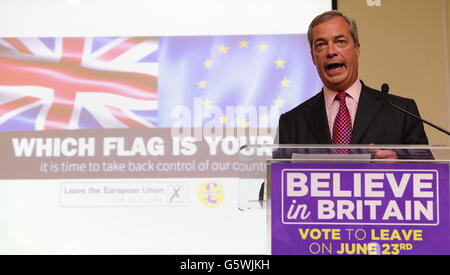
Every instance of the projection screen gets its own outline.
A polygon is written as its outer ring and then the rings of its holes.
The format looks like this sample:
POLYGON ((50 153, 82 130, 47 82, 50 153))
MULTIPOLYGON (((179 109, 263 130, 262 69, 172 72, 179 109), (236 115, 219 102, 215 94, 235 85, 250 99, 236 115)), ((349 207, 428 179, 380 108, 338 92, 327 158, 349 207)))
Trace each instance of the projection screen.
POLYGON ((265 178, 264 152, 240 151, 245 144, 273 144, 279 116, 320 91, 322 85, 312 63, 306 33, 310 21, 317 15, 332 8, 332 0, 163 0, 18 0, 12 1, 0 0, 0 143, 2 149, 0 171, 0 254, 268 254, 266 211, 258 202, 259 189, 265 178), (247 163, 241 158, 254 159, 247 163))

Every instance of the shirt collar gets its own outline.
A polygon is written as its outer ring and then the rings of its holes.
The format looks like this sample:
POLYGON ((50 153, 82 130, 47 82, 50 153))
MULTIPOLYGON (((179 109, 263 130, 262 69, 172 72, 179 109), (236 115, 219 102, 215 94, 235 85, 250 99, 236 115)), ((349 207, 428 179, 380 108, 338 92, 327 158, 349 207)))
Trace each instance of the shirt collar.
MULTIPOLYGON (((358 78, 345 92, 358 103, 362 87, 361 81, 358 78)), ((325 103, 327 108, 330 108, 335 99, 336 96, 338 92, 332 90, 326 87, 324 87, 324 93, 325 103)))

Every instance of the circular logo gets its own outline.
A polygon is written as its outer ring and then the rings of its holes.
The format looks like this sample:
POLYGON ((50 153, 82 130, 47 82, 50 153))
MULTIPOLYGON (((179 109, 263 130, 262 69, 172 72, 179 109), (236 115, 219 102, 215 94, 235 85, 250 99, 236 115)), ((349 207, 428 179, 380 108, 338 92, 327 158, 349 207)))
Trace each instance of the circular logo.
POLYGON ((222 201, 224 196, 224 192, 222 187, 219 183, 215 182, 204 182, 199 189, 198 194, 200 200, 205 206, 210 207, 215 207, 219 205, 222 201))

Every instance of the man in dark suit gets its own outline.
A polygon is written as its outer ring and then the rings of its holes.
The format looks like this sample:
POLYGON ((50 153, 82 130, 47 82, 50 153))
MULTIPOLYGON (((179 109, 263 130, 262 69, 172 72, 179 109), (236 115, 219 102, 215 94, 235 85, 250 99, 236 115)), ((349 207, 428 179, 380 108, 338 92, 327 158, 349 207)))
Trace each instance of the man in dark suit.
MULTIPOLYGON (((413 100, 392 95, 384 95, 378 91, 372 89, 366 86, 362 82, 362 88, 351 135, 351 144, 427 144, 428 141, 421 122, 399 111, 386 102, 385 96, 387 96, 392 103, 414 114, 419 114, 416 104, 413 100)), ((327 118, 324 96, 324 92, 322 91, 315 96, 280 117, 279 130, 279 144, 331 144, 332 140, 327 118)))
POLYGON ((366 86, 358 77, 358 59, 360 52, 360 46, 356 24, 352 19, 335 10, 320 15, 313 20, 308 31, 308 38, 311 48, 312 58, 324 86, 321 92, 280 117, 277 143, 282 144, 407 144, 428 144, 428 140, 421 122, 399 111, 388 103, 388 100, 400 107, 414 114, 419 115, 418 108, 413 100, 379 92, 366 86))

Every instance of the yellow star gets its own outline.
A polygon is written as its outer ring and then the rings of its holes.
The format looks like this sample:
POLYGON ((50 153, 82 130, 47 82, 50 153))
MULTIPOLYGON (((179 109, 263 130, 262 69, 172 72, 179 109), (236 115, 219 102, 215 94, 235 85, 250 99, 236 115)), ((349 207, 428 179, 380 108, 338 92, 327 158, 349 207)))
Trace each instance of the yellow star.
POLYGON ((240 48, 247 48, 248 44, 249 41, 246 41, 244 38, 243 40, 239 42, 240 46, 240 48))
POLYGON ((196 84, 198 85, 200 89, 205 89, 206 87, 207 82, 203 80, 202 80, 196 84))
POLYGON ((247 121, 244 120, 239 123, 242 128, 248 128, 249 124, 247 121))
POLYGON ((290 80, 286 79, 286 77, 281 81, 280 82, 282 87, 289 87, 290 80))
POLYGON ((260 116, 260 120, 264 122, 266 122, 268 119, 268 115, 266 114, 264 114, 260 116))
POLYGON ((228 120, 229 119, 225 116, 222 116, 220 119, 220 120, 222 124, 226 124, 228 120))
POLYGON ((206 98, 202 103, 204 107, 205 106, 207 108, 209 108, 212 103, 209 99, 206 98))
POLYGON ((206 61, 201 64, 203 64, 205 69, 207 68, 211 68, 212 62, 211 60, 207 59, 206 61))
POLYGON ((279 68, 284 68, 284 64, 287 62, 283 60, 280 59, 282 58, 277 58, 279 59, 273 62, 276 64, 276 68, 278 69, 279 68))
POLYGON ((221 53, 226 54, 229 49, 229 48, 224 45, 224 43, 221 44, 221 45, 217 47, 219 51, 219 53, 221 53))
POLYGON ((280 98, 278 98, 278 99, 274 101, 275 105, 278 107, 283 107, 285 101, 280 98))
POLYGON ((268 45, 263 42, 259 45, 258 46, 258 47, 261 53, 262 52, 267 52, 268 46, 268 45))

